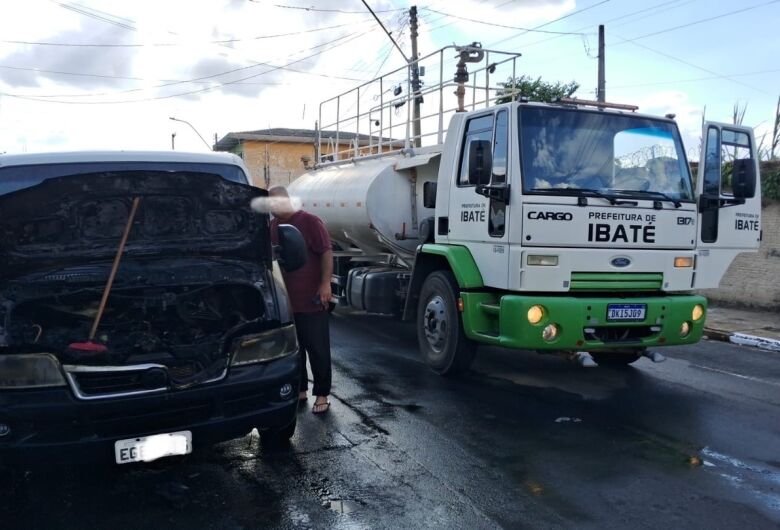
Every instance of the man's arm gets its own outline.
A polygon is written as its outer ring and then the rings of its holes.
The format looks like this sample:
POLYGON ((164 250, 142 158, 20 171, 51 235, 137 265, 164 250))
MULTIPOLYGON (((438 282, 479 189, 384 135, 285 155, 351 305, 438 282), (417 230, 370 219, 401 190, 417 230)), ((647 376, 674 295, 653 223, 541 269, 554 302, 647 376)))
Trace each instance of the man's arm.
POLYGON ((320 297, 321 304, 327 308, 330 303, 331 295, 332 297, 331 284, 331 280, 333 269, 333 252, 329 249, 324 252, 320 257, 321 263, 321 270, 322 272, 320 289, 318 293, 320 297))

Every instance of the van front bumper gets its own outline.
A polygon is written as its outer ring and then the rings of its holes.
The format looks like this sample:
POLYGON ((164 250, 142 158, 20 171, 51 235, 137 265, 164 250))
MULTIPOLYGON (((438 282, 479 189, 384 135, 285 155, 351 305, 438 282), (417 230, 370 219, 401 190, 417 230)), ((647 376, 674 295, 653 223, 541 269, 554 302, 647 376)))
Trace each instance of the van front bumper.
POLYGON ((196 386, 185 390, 87 401, 77 399, 69 387, 0 392, 0 425, 5 425, 8 430, 0 439, 0 460, 15 457, 33 461, 59 459, 68 454, 69 458, 95 460, 107 463, 114 463, 114 443, 119 440, 180 431, 191 431, 193 449, 245 435, 253 429, 266 430, 285 428, 295 420, 299 382, 299 356, 294 354, 269 363, 243 366, 230 369, 226 378, 219 382, 196 386), (282 398, 280 391, 285 384, 291 384, 293 391, 282 398))

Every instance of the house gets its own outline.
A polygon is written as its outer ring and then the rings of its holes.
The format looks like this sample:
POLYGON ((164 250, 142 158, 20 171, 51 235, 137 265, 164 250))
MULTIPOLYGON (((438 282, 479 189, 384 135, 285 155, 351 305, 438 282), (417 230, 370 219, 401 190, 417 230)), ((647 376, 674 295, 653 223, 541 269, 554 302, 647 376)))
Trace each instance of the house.
MULTIPOLYGON (((228 133, 215 144, 214 150, 230 152, 242 157, 250 172, 250 177, 256 186, 267 188, 278 185, 287 185, 305 172, 306 168, 314 164, 317 131, 309 129, 271 128, 262 130, 228 133)), ((353 147, 356 139, 361 147, 376 144, 378 138, 362 134, 358 136, 354 133, 341 131, 338 140, 338 151, 345 151, 353 147)), ((336 131, 322 131, 322 154, 327 155, 336 150, 336 131)), ((402 142, 396 142, 395 148, 403 147, 402 142)))

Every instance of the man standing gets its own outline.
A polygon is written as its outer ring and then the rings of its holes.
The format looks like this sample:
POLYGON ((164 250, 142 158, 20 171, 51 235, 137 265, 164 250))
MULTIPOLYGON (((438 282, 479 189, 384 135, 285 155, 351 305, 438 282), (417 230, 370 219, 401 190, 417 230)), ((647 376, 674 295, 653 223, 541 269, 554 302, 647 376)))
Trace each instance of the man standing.
POLYGON ((298 270, 284 274, 294 315, 301 355, 301 389, 299 397, 301 401, 307 401, 308 375, 306 364, 307 355, 311 365, 313 380, 313 393, 316 397, 312 411, 316 414, 328 412, 330 403, 328 399, 331 385, 331 361, 328 314, 327 309, 331 299, 332 251, 330 238, 322 222, 318 217, 293 207, 286 188, 280 186, 269 189, 270 209, 274 217, 271 223, 272 240, 276 244, 278 240, 278 227, 279 223, 294 225, 301 233, 307 246, 307 259, 305 265, 298 270))

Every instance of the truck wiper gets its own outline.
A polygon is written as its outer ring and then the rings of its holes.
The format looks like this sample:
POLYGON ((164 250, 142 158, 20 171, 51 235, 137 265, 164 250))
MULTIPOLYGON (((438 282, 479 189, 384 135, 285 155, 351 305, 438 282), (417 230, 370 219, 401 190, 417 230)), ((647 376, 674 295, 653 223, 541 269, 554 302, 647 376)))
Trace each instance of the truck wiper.
POLYGON ((620 193, 638 194, 654 196, 672 203, 676 208, 680 208, 683 204, 678 200, 673 198, 666 194, 662 192, 645 190, 631 190, 617 189, 613 189, 609 191, 620 193))
POLYGON ((551 194, 569 196, 584 197, 588 196, 601 198, 607 200, 612 205, 632 204, 635 205, 638 203, 631 201, 624 201, 616 199, 614 196, 608 195, 594 189, 584 188, 533 188, 531 192, 543 192, 551 194))

